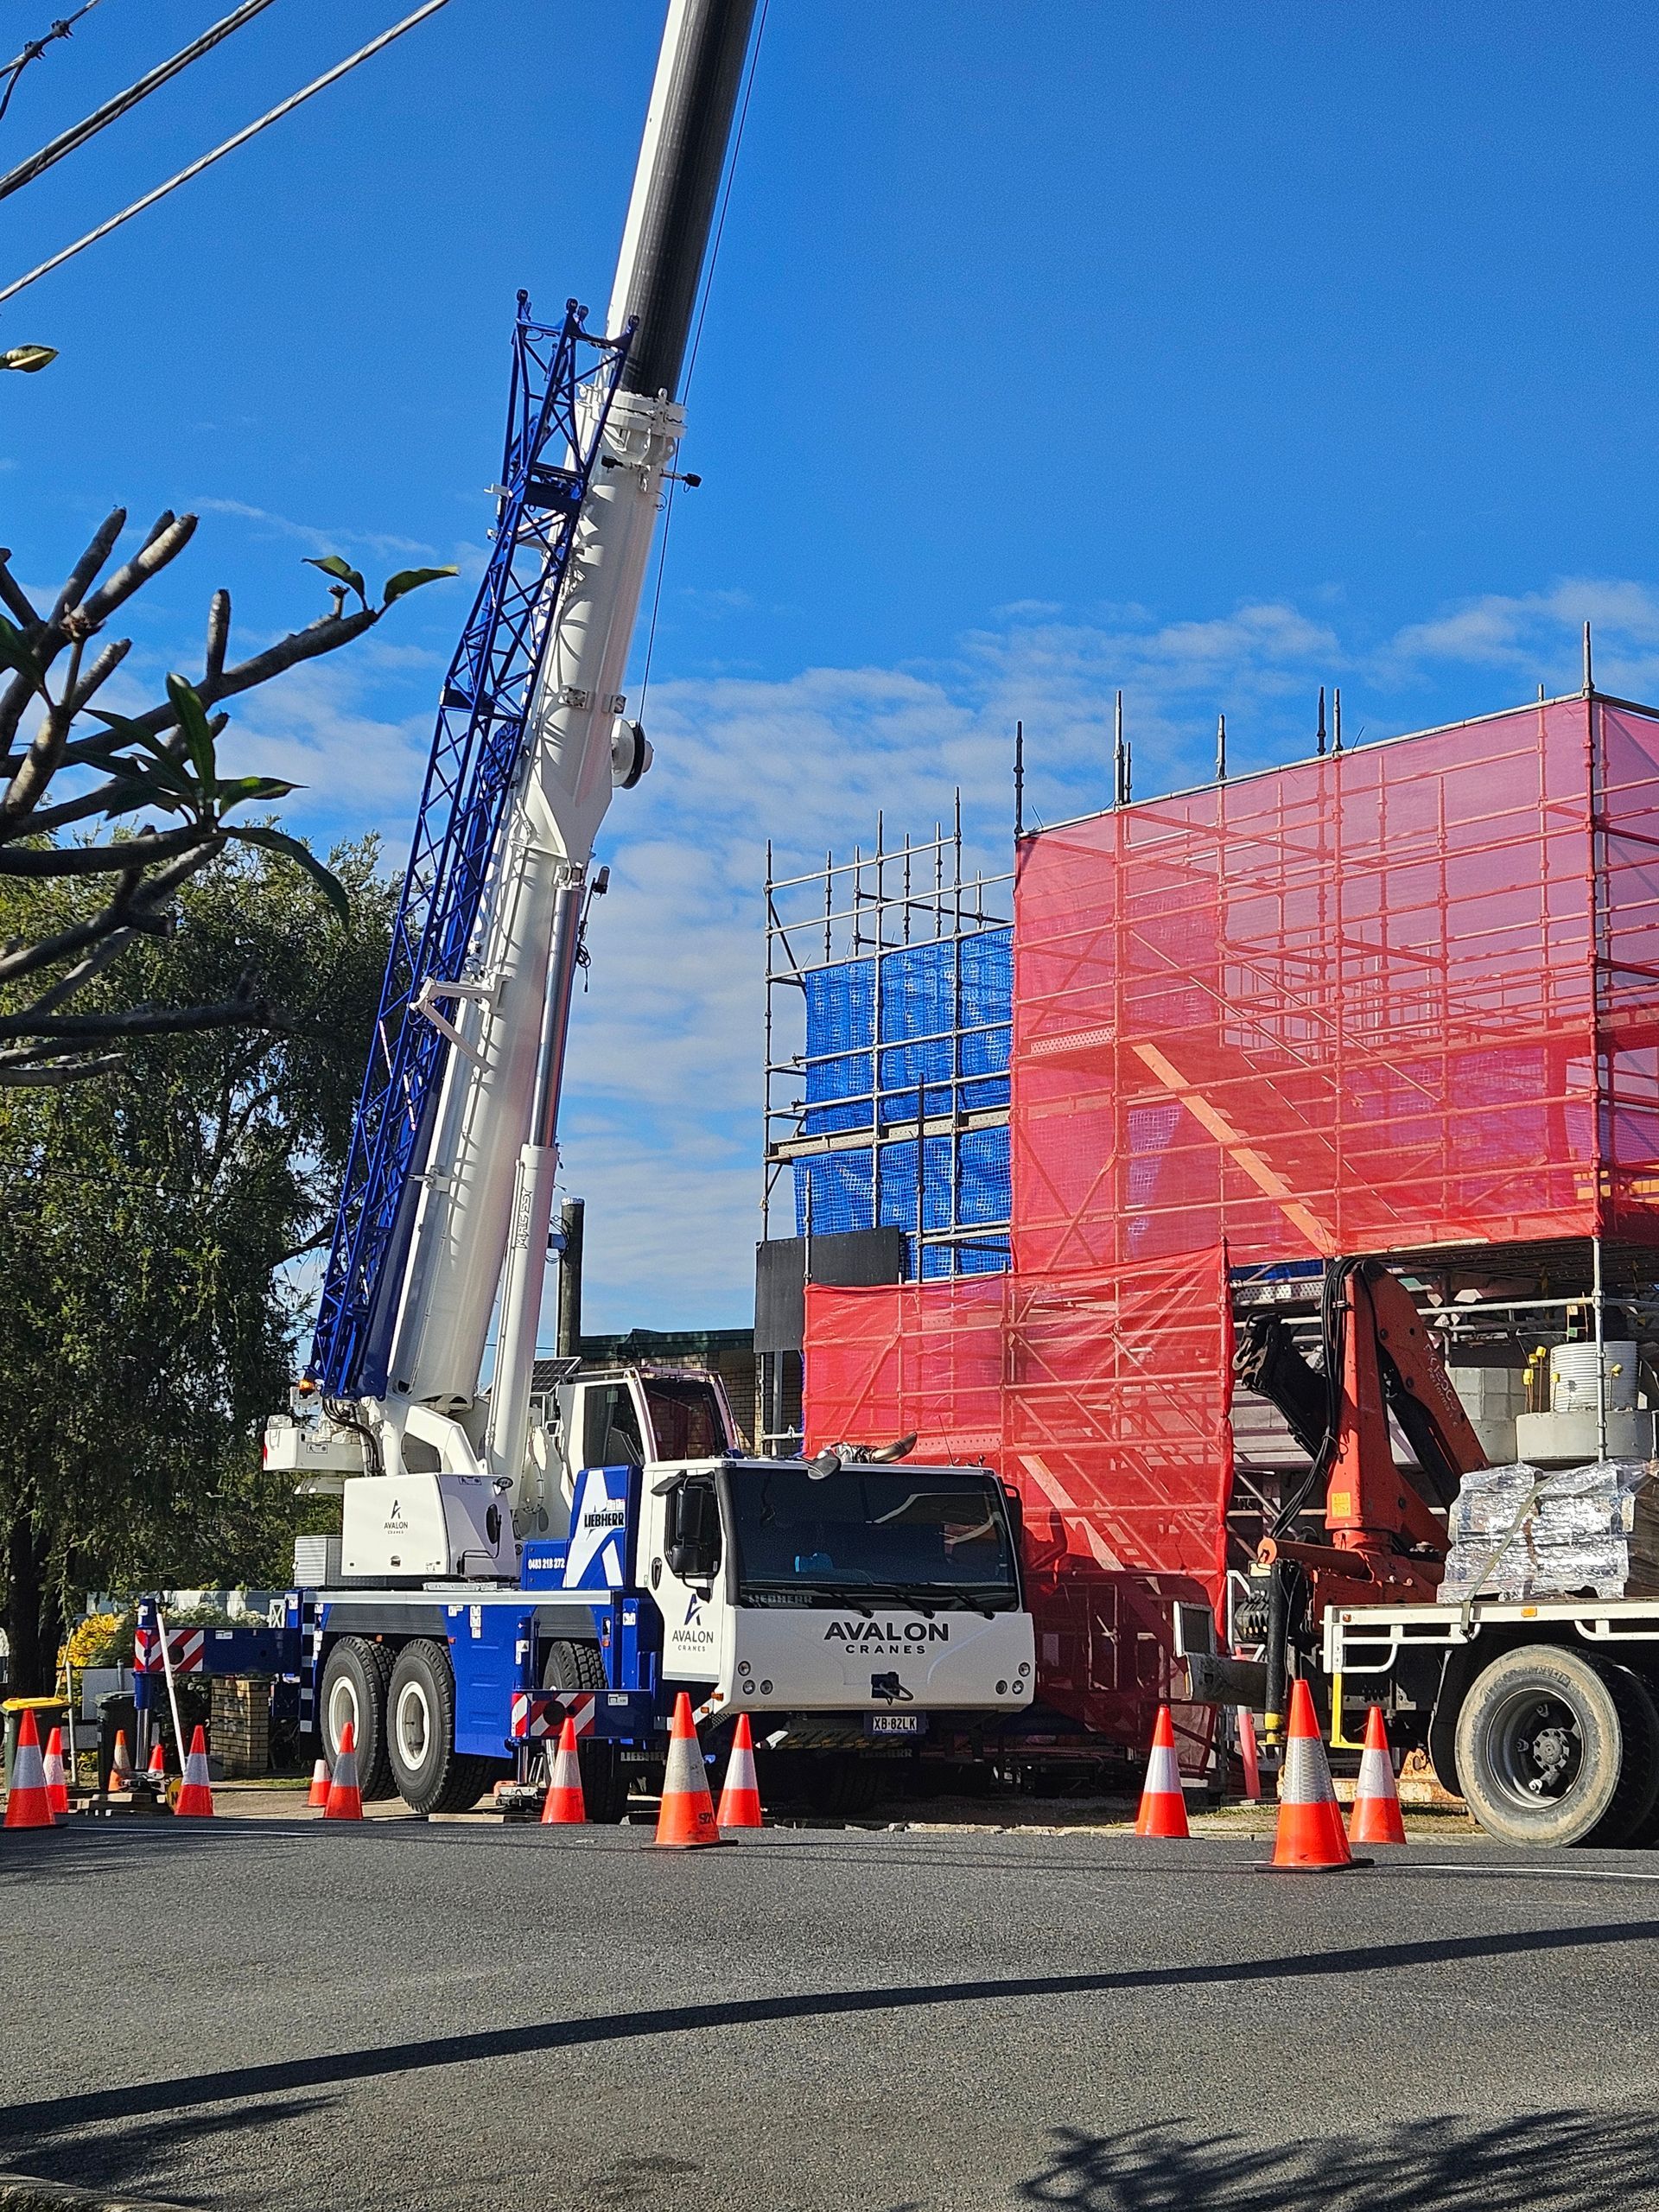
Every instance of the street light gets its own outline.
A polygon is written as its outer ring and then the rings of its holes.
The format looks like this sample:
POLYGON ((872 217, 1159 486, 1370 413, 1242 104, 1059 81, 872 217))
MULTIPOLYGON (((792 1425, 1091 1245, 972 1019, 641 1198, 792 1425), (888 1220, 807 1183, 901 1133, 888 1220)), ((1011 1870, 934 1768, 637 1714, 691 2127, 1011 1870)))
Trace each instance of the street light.
POLYGON ((0 352, 0 370, 16 371, 26 373, 35 373, 46 367, 59 356, 56 349, 44 346, 25 344, 0 352))

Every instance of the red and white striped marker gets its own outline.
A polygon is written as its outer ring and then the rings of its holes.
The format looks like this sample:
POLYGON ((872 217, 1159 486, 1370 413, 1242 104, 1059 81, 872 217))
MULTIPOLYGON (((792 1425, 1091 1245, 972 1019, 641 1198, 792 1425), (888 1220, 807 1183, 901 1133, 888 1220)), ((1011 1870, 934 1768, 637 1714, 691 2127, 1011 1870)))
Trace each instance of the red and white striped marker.
POLYGON ((581 1775, 575 1719, 566 1716, 563 1725, 541 1815, 541 1824, 585 1824, 587 1817, 581 1775))
POLYGON ((1407 1841, 1382 1708, 1374 1704, 1369 1709, 1365 1737, 1348 1832, 1351 1844, 1402 1845, 1407 1841))
POLYGON ((353 1724, 347 1720, 341 1735, 324 1814, 325 1820, 361 1821, 364 1817, 358 1775, 353 1724))
POLYGON ((49 1735, 43 1762, 43 1773, 49 1808, 54 1817, 67 1815, 70 1809, 60 1727, 54 1726, 49 1735))
POLYGON ((759 1829, 765 1826, 758 1787, 751 1725, 747 1713, 741 1713, 738 1719, 716 1818, 720 1829, 759 1829))
POLYGON ((1169 1708, 1166 1703, 1159 1707, 1144 1787, 1135 1832, 1137 1836, 1186 1839, 1190 1834, 1169 1708))
POLYGON ((1307 1681, 1299 1676, 1293 1681, 1288 1729, 1280 1784, 1280 1802, 1274 1855, 1269 1864, 1275 1870, 1333 1871, 1370 1862, 1353 1859, 1337 1802, 1307 1681))
POLYGON ((8 1829, 50 1827, 55 1824, 48 1801, 36 1724, 33 1712, 25 1707, 21 1719, 3 1826, 8 1829))
POLYGON ((214 1816, 205 1731, 200 1723, 195 1726, 185 1764, 180 1793, 174 1809, 176 1816, 190 1818, 210 1818, 214 1816))

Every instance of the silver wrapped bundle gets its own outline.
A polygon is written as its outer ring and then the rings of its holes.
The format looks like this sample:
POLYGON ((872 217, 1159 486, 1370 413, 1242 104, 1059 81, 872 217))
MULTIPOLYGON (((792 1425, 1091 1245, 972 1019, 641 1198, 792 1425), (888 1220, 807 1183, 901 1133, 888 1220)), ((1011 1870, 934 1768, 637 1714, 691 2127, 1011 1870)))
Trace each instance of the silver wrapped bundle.
POLYGON ((1477 1471, 1465 1477, 1447 1522, 1451 1547, 1439 1596, 1441 1603, 1459 1604, 1477 1596, 1513 1601, 1591 1594, 1603 1599, 1659 1592, 1659 1461, 1611 1460, 1546 1471, 1523 1463, 1477 1471))

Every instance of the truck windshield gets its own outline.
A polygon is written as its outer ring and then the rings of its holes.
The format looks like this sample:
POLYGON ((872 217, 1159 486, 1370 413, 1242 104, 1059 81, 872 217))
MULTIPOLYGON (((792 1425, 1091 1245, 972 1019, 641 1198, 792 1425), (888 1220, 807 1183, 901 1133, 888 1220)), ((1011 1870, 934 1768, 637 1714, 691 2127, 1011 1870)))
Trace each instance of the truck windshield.
POLYGON ((1012 1606, 1017 1599, 1007 1506, 995 1479, 976 1471, 852 1465, 821 1479, 812 1479, 804 1465, 734 1470, 730 1479, 741 1602, 844 1604, 863 1593, 931 1602, 1012 1606))

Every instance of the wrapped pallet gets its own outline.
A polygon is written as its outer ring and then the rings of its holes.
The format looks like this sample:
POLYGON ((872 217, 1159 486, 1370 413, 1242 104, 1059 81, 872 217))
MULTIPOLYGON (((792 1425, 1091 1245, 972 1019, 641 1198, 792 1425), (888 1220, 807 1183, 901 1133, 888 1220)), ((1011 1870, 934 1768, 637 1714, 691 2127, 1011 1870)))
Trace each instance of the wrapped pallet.
POLYGON ((1512 1601, 1592 1595, 1604 1599, 1659 1593, 1659 1461, 1607 1460, 1574 1468, 1542 1471, 1524 1462, 1480 1470, 1466 1474, 1449 1516, 1451 1547, 1439 1596, 1443 1604, 1462 1604, 1476 1597, 1512 1601))

